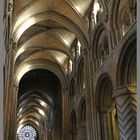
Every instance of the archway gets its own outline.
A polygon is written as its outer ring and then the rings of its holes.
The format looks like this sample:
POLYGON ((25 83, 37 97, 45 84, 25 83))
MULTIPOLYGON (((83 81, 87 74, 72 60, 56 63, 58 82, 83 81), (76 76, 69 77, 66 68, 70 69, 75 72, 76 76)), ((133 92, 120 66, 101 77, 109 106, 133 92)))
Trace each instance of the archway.
POLYGON ((108 75, 107 74, 103 74, 105 75, 102 75, 98 82, 97 86, 96 97, 96 104, 97 116, 98 128, 98 132, 101 138, 102 139, 106 140, 110 140, 114 139, 115 140, 119 140, 119 136, 118 121, 117 117, 115 104, 113 99, 112 96, 113 86, 111 81, 108 75))
POLYGON ((117 113, 119 120, 119 126, 122 138, 131 139, 136 139, 136 121, 137 103, 136 84, 136 40, 135 35, 133 35, 123 44, 123 48, 121 52, 121 56, 119 60, 118 66, 117 77, 117 86, 118 86, 114 93, 114 96, 116 101, 117 109, 117 113))
POLYGON ((62 123, 61 118, 62 118, 61 99, 61 86, 60 81, 56 75, 51 72, 47 70, 41 69, 36 69, 28 72, 23 76, 19 84, 18 99, 18 112, 17 117, 18 121, 18 129, 20 129, 19 127, 25 125, 29 123, 34 126, 35 126, 38 133, 38 138, 43 140, 54 138, 61 139, 61 127, 62 123))

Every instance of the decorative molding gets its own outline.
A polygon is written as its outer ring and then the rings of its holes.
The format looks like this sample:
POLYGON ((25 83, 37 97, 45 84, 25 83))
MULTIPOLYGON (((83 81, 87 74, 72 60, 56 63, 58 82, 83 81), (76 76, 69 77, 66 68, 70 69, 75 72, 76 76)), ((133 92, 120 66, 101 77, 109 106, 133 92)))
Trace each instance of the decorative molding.
POLYGON ((131 139, 131 140, 135 140, 136 138, 136 98, 134 98, 134 96, 125 95, 123 96, 124 97, 120 96, 117 98, 116 99, 117 112, 119 123, 119 124, 121 135, 122 140, 131 139))

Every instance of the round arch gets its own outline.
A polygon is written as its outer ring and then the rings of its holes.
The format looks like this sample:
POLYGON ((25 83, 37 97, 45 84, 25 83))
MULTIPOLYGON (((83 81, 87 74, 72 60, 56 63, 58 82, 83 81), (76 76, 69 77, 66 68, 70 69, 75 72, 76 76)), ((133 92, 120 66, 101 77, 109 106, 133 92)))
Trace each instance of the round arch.
POLYGON ((119 137, 119 131, 117 115, 116 110, 115 102, 112 97, 113 93, 113 83, 109 75, 110 74, 104 73, 99 79, 97 83, 96 90, 95 98, 96 102, 96 108, 98 116, 98 126, 100 130, 100 132, 98 129, 98 132, 101 137, 101 139, 105 138, 106 139, 112 140, 113 139, 118 139, 119 137), (105 130, 107 131, 104 131, 105 130))
POLYGON ((106 73, 101 76, 100 77, 98 80, 96 88, 96 96, 95 94, 96 104, 98 106, 108 106, 110 102, 112 99, 113 84, 113 82, 112 82, 110 77, 109 74, 106 73), (111 92, 108 92, 109 91, 111 92))
POLYGON ((37 24, 37 23, 49 20, 53 21, 60 24, 70 31, 75 34, 78 39, 81 43, 82 46, 86 48, 90 47, 89 46, 89 36, 86 28, 86 31, 81 31, 83 30, 79 29, 78 25, 74 24, 71 20, 66 17, 63 16, 58 13, 54 12, 55 11, 49 12, 48 11, 46 12, 32 16, 28 19, 27 19, 25 23, 24 22, 25 25, 19 26, 17 30, 14 29, 13 32, 13 38, 14 42, 18 42, 19 39, 23 33, 24 32, 30 28, 31 26, 37 24), (24 31, 20 32, 21 29, 19 29, 23 27, 21 26, 25 26, 26 25, 26 28, 24 28, 24 31), (25 24, 29 22, 30 23, 27 27, 27 25, 25 24))
POLYGON ((67 81, 64 73, 60 67, 60 65, 59 67, 56 63, 45 60, 32 60, 28 62, 27 62, 18 68, 15 73, 15 83, 14 83, 17 88, 18 86, 20 81, 23 76, 23 75, 32 70, 37 69, 43 69, 48 70, 55 74, 57 76, 61 83, 62 89, 66 89, 67 87, 67 81))
POLYGON ((128 39, 121 45, 123 46, 121 51, 119 55, 120 56, 118 61, 116 77, 117 77, 117 85, 118 87, 123 85, 127 85, 131 84, 136 85, 136 34, 135 32, 129 36, 128 39))
POLYGON ((92 57, 94 61, 94 66, 96 71, 98 67, 102 65, 104 61, 107 57, 108 56, 110 51, 110 47, 108 41, 109 43, 109 39, 106 35, 106 32, 108 32, 106 28, 106 25, 103 23, 101 23, 96 26, 98 27, 95 27, 95 31, 93 35, 94 38, 92 38, 92 42, 91 46, 93 46, 92 51, 92 57))

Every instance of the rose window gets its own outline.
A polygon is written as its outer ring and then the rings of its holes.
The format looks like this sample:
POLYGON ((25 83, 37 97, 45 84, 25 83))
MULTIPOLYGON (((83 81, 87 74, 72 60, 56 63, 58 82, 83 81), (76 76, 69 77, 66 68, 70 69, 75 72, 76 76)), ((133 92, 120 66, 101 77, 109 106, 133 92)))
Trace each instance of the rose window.
POLYGON ((37 134, 36 130, 31 126, 28 125, 23 127, 19 130, 18 137, 18 139, 21 140, 36 140, 37 134))

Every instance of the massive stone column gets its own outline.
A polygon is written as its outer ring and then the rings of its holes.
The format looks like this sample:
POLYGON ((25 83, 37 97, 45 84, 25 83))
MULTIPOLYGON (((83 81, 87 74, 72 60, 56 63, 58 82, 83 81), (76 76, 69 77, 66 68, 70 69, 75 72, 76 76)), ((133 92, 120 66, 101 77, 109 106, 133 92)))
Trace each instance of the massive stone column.
POLYGON ((117 110, 117 114, 119 123, 120 133, 121 140, 136 140, 136 88, 134 87, 123 87, 116 89, 113 95, 115 97, 117 110))

